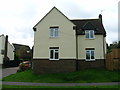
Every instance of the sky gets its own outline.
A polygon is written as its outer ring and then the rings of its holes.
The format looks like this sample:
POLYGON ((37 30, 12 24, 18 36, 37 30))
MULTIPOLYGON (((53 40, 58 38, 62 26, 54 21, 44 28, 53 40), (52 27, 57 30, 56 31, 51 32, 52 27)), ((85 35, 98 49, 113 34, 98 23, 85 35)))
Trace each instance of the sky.
POLYGON ((98 18, 99 14, 102 14, 103 20, 103 24, 107 33, 106 42, 109 44, 113 42, 118 40, 118 4, 119 0, 0 0, 0 36, 1 34, 8 35, 9 37, 9 42, 12 43, 16 43, 21 44, 28 45, 31 47, 33 46, 34 42, 34 33, 32 28, 33 28, 35 24, 43 18, 54 6, 57 8, 65 15, 70 19, 94 19, 98 18))

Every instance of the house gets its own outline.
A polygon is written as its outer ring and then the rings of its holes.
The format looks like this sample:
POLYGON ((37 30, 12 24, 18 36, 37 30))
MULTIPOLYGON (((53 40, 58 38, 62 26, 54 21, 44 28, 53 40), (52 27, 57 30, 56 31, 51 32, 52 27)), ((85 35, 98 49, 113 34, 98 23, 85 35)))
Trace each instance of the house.
POLYGON ((81 69, 94 68, 104 68, 105 64, 106 43, 106 32, 102 23, 102 16, 100 13, 99 18, 95 19, 77 19, 71 20, 67 18, 64 14, 55 7, 53 7, 37 24, 33 27, 34 33, 34 41, 33 60, 33 72, 37 74, 42 73, 50 73, 67 72, 71 72, 76 71, 81 69))
POLYGON ((2 33, 2 35, 0 35, 0 64, 5 64, 3 63, 10 60, 14 60, 14 46, 13 45, 9 43, 7 34, 5 37, 2 33))
POLYGON ((15 48, 15 56, 14 54, 15 60, 31 60, 32 58, 32 52, 29 46, 27 45, 25 45, 13 43, 13 45, 15 48))

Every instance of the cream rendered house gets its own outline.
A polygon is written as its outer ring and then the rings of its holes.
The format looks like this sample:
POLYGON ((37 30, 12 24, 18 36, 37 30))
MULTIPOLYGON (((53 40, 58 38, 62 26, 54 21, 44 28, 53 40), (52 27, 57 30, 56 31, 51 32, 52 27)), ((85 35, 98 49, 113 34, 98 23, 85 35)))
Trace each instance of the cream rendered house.
POLYGON ((33 61, 33 72, 36 73, 47 73, 66 72, 70 72, 75 71, 80 69, 89 68, 103 68, 104 66, 105 55, 106 47, 106 43, 105 39, 106 33, 102 24, 102 17, 100 14, 98 19, 75 20, 70 20, 61 12, 55 7, 53 7, 37 24, 33 27, 34 33, 34 42, 33 61))
POLYGON ((4 58, 6 58, 7 57, 7 59, 9 59, 9 60, 14 60, 14 48, 13 45, 8 42, 7 42, 7 50, 5 46, 5 42, 6 42, 6 36, 4 36, 3 34, 2 35, 0 35, 0 64, 3 64, 3 60, 4 60, 4 58), (7 56, 5 57, 5 56, 7 56), (5 53, 6 52, 6 53, 5 53), (5 55, 6 54, 6 55, 5 55))

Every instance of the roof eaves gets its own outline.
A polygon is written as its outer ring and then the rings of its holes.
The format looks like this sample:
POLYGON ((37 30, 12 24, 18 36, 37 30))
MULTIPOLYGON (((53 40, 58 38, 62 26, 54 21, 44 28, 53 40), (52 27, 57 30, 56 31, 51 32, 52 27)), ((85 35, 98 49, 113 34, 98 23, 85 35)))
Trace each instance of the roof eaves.
POLYGON ((89 20, 87 21, 92 20, 100 20, 96 18, 97 19, 71 19, 71 21, 86 21, 89 20))
POLYGON ((35 28, 46 16, 56 7, 53 7, 42 19, 32 28, 35 28))

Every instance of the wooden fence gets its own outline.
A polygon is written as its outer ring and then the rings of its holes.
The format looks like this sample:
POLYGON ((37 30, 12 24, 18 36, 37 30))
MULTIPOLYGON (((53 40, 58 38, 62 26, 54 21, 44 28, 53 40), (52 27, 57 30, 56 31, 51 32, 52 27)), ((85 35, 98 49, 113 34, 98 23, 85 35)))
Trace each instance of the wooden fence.
POLYGON ((107 54, 106 55, 106 59, 105 64, 106 62, 106 68, 109 70, 118 70, 119 69, 120 71, 120 48, 115 48, 117 49, 112 49, 112 52, 107 54))

